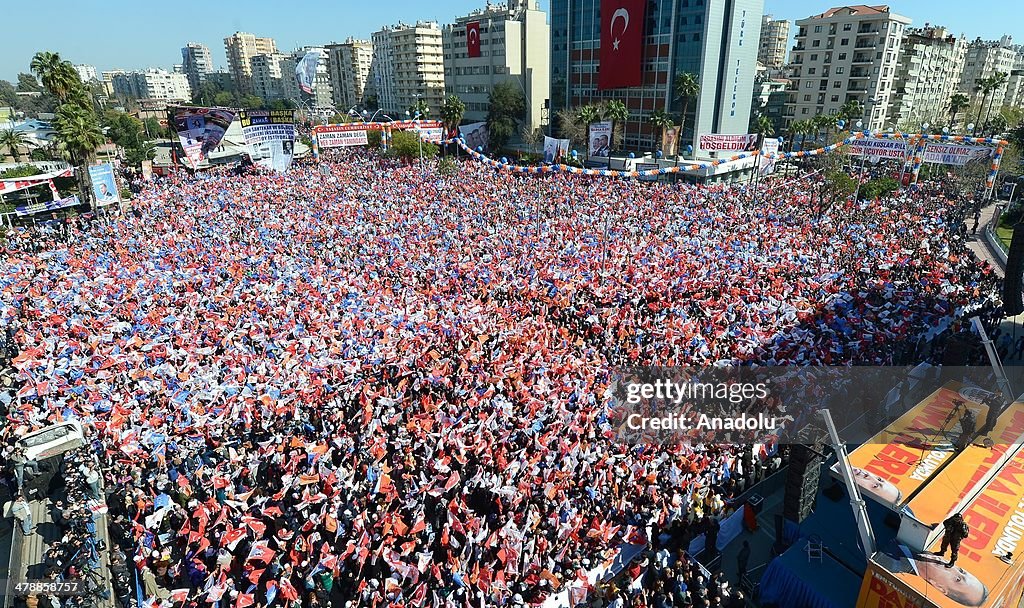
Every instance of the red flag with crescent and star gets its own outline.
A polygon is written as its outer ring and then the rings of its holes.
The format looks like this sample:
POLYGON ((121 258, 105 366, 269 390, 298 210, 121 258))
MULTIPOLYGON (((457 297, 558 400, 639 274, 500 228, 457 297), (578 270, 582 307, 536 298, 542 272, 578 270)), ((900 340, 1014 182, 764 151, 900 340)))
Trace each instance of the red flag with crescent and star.
POLYGON ((642 85, 643 30, 645 23, 646 0, 601 0, 600 65, 598 80, 598 89, 603 90, 642 85))
POLYGON ((466 23, 466 30, 468 57, 473 58, 481 57, 480 30, 480 22, 477 21, 466 23))

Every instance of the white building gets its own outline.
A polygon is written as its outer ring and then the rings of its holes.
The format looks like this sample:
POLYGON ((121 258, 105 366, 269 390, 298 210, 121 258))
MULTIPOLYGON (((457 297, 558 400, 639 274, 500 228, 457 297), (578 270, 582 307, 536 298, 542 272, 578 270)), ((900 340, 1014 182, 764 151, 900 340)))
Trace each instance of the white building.
POLYGON ((193 91, 197 91, 202 84, 205 83, 208 75, 213 72, 214 68, 212 57, 210 50, 206 45, 195 42, 189 42, 181 49, 182 59, 182 70, 188 78, 189 84, 193 91))
POLYGON ((251 82, 253 94, 269 101, 284 98, 284 91, 281 67, 281 62, 286 56, 282 54, 274 53, 275 54, 253 56, 250 60, 251 82))
POLYGON ((437 117, 444 95, 444 66, 441 31, 436 22, 418 22, 414 25, 401 24, 386 27, 372 35, 374 57, 373 78, 378 97, 378 106, 386 112, 402 115, 420 99, 424 99, 430 110, 431 117, 437 117))
POLYGON ((97 71, 94 66, 83 64, 74 65, 74 68, 78 74, 80 79, 84 83, 99 80, 97 71))
MULTIPOLYGON (((958 90, 967 48, 967 41, 950 33, 946 28, 925 24, 925 28, 908 28, 904 32, 898 69, 894 84, 895 89, 891 102, 890 122, 901 129, 913 130, 928 122, 933 125, 948 123, 951 98, 958 90)), ((957 118, 964 117, 962 111, 957 118)))
POLYGON ((1017 65, 1020 50, 1012 44, 1012 37, 1004 36, 998 41, 983 41, 979 38, 969 44, 966 55, 959 90, 970 97, 972 106, 984 102, 983 116, 991 101, 993 108, 997 109, 1006 104, 1007 91, 1010 90, 1012 98, 1015 92, 1008 87, 1009 80, 986 97, 979 88, 979 82, 1000 72, 1010 75, 1017 65))
POLYGON ((278 52, 274 38, 264 37, 258 37, 250 33, 237 32, 224 40, 225 49, 229 70, 236 88, 241 94, 248 94, 253 93, 251 79, 251 58, 259 54, 268 55, 278 52))
POLYGON ((333 106, 333 94, 328 65, 328 52, 322 47, 307 46, 296 50, 290 54, 284 56, 280 61, 280 68, 283 97, 291 100, 304 107, 328 108, 333 106), (318 53, 319 57, 316 67, 312 93, 302 92, 296 77, 296 68, 300 61, 310 52, 318 53))
POLYGON ((186 75, 167 72, 166 70, 151 68, 144 71, 135 71, 112 74, 113 93, 117 95, 139 99, 191 100, 191 91, 186 75))
POLYGON ((789 121, 810 119, 819 114, 835 114, 848 101, 857 100, 865 110, 864 119, 865 128, 878 129, 891 125, 890 106, 905 27, 912 22, 909 18, 891 12, 888 6, 855 5, 833 8, 821 14, 797 21, 796 43, 791 52, 792 84, 785 114, 789 121))
POLYGON ((340 111, 345 111, 358 105, 365 105, 374 94, 371 73, 373 58, 373 47, 370 41, 354 39, 350 37, 343 43, 333 43, 325 46, 328 53, 328 67, 334 103, 340 111))
POLYGON ((458 96, 467 107, 463 118, 468 122, 485 121, 488 112, 489 96, 494 85, 503 82, 513 82, 525 95, 527 111, 525 124, 532 128, 539 128, 546 118, 544 114, 549 94, 550 72, 550 32, 545 13, 539 10, 538 0, 509 0, 507 5, 489 5, 484 9, 479 9, 442 28, 445 94, 458 96), (467 28, 469 23, 479 23, 480 57, 468 57, 467 28))
POLYGON ((775 20, 772 15, 763 15, 762 20, 758 53, 758 61, 770 70, 778 70, 782 68, 785 62, 786 52, 789 42, 790 22, 786 20, 775 20))

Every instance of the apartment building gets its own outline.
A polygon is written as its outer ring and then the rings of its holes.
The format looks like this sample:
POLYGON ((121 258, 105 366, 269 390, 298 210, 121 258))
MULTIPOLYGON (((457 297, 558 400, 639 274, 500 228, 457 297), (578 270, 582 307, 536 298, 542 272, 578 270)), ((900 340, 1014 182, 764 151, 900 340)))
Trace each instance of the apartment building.
POLYGON ((181 49, 182 61, 182 71, 188 78, 190 86, 194 92, 205 82, 208 75, 213 72, 214 68, 211 51, 205 44, 194 42, 189 42, 181 49))
POLYGON ((949 32, 947 28, 927 24, 922 28, 905 28, 891 103, 891 121, 902 130, 914 130, 926 122, 935 125, 948 123, 951 97, 959 91, 961 73, 967 50, 967 42, 962 36, 958 37, 949 32))
POLYGON ((444 97, 444 68, 441 31, 436 22, 418 22, 414 25, 401 24, 386 27, 372 34, 373 51, 375 58, 373 78, 378 98, 378 106, 386 112, 402 115, 420 99, 424 99, 433 117, 437 116, 444 97))
POLYGON ((325 46, 328 56, 328 67, 334 103, 342 112, 356 106, 365 105, 374 100, 374 84, 371 77, 371 71, 373 59, 373 44, 369 41, 349 38, 343 43, 333 43, 325 46))
POLYGON ((770 70, 779 70, 784 66, 790 33, 790 22, 786 20, 775 20, 772 15, 763 15, 762 20, 757 61, 770 70))
POLYGON ((228 67, 231 74, 236 88, 241 94, 253 94, 253 89, 251 79, 251 58, 257 55, 270 55, 277 52, 276 44, 273 38, 265 37, 258 37, 250 33, 238 32, 223 40, 228 63, 228 67))

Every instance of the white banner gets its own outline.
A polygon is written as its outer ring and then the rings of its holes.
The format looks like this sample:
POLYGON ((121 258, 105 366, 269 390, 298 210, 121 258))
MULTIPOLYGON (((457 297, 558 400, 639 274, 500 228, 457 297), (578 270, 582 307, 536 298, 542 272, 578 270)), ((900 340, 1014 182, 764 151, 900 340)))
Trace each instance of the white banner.
POLYGON ((545 136, 544 141, 544 162, 549 163, 553 163, 566 156, 569 153, 570 139, 559 139, 545 136))
POLYGON ((251 160, 256 164, 281 172, 285 171, 290 167, 294 152, 295 131, 293 110, 241 110, 238 116, 249 152, 251 160))
POLYGON ((419 134, 422 141, 431 143, 440 144, 443 138, 443 127, 419 127, 415 129, 419 134))
POLYGON ((755 151, 757 147, 758 135, 754 134, 731 135, 715 134, 701 135, 699 138, 699 146, 701 150, 708 152, 731 151, 736 152, 751 151, 755 151))
POLYGON ((594 157, 606 157, 610 155, 612 132, 612 123, 609 121, 592 123, 589 128, 589 156, 594 157))
POLYGON ((319 147, 323 148, 346 147, 364 145, 368 144, 367 130, 364 124, 329 125, 316 127, 314 131, 319 147))
POLYGON ((897 139, 863 138, 851 142, 848 147, 848 153, 852 156, 866 156, 870 158, 893 159, 904 159, 907 154, 908 146, 905 140, 897 139))
POLYGON ((977 160, 989 158, 994 154, 994 148, 983 146, 971 146, 959 144, 935 143, 927 143, 922 160, 927 163, 962 166, 973 160, 977 160))

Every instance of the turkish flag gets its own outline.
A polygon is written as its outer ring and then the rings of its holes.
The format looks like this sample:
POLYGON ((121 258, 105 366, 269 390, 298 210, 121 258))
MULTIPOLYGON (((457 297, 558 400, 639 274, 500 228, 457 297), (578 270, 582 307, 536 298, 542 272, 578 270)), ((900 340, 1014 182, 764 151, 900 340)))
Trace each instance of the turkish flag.
POLYGON ((646 0, 601 0, 600 64, 598 83, 598 90, 621 88, 640 85, 642 81, 643 30, 645 25, 646 0))
POLYGON ((466 30, 468 57, 473 58, 481 57, 480 33, 480 22, 476 21, 467 23, 466 30))

